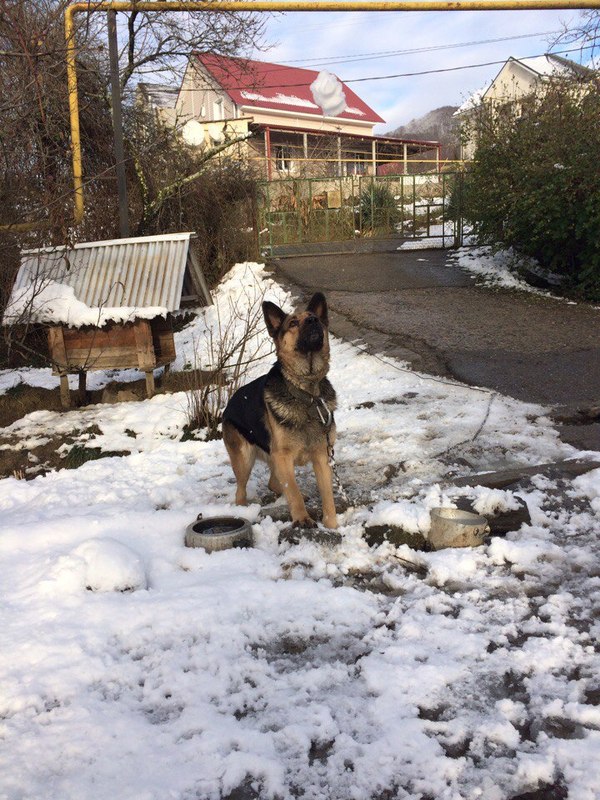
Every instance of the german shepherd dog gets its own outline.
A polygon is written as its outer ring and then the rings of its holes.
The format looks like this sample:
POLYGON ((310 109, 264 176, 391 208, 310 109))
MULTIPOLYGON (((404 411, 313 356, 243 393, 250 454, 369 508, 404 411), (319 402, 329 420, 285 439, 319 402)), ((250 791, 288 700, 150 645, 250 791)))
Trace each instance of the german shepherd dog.
POLYGON ((239 389, 230 399, 223 416, 223 436, 237 483, 236 504, 247 505, 246 485, 257 456, 269 464, 271 472, 268 487, 277 494, 286 496, 294 527, 315 528, 317 523, 309 516, 295 478, 294 466, 312 462, 323 506, 323 523, 328 528, 337 529, 332 483, 332 473, 329 457, 335 441, 335 425, 333 415, 336 405, 336 393, 326 376, 329 368, 328 313, 326 300, 323 294, 316 292, 305 309, 287 314, 272 302, 264 302, 262 307, 267 329, 275 344, 277 361, 269 372, 239 389))

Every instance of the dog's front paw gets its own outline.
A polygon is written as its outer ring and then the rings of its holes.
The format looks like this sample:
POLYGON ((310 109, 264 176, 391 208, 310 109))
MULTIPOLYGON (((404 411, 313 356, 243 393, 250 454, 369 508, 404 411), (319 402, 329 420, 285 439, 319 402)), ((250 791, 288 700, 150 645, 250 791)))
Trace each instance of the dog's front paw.
POLYGON ((308 515, 302 519, 294 520, 292 526, 294 528, 309 529, 313 529, 317 527, 317 523, 308 515))
POLYGON ((335 530, 338 528, 337 516, 335 514, 331 516, 324 516, 323 521, 324 527, 328 529, 335 530))

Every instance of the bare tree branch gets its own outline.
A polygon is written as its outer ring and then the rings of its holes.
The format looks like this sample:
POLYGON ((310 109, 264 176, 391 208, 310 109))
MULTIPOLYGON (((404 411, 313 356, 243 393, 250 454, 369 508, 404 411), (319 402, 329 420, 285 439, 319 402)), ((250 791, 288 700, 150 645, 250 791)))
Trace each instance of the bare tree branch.
POLYGON ((159 211, 165 200, 187 185, 192 183, 202 176, 206 168, 207 163, 217 155, 228 149, 234 145, 249 139, 252 134, 247 133, 231 139, 221 144, 211 148, 200 156, 196 163, 202 167, 190 175, 180 177, 175 181, 160 190, 154 200, 144 207, 143 221, 142 224, 146 225, 159 211))

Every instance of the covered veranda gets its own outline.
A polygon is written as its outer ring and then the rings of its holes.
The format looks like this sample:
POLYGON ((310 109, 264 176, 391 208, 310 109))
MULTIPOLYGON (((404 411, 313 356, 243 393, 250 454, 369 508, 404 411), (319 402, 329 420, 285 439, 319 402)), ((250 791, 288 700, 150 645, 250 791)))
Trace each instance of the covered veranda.
POLYGON ((339 177, 355 175, 374 176, 438 173, 441 165, 441 143, 433 141, 423 141, 364 135, 314 129, 300 130, 291 127, 259 124, 250 124, 250 130, 255 134, 250 141, 250 157, 260 178, 268 180, 290 177, 339 177))

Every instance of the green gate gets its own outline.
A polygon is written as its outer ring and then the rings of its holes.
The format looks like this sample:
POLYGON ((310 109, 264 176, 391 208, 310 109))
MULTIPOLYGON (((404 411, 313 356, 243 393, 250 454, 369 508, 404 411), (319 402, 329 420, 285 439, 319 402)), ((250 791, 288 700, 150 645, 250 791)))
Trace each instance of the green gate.
POLYGON ((292 178, 259 183, 259 226, 261 250, 271 250, 282 246, 306 243, 343 241, 372 238, 400 240, 427 240, 432 246, 449 247, 462 245, 463 227, 461 216, 462 173, 386 176, 352 176, 333 178, 292 178))

